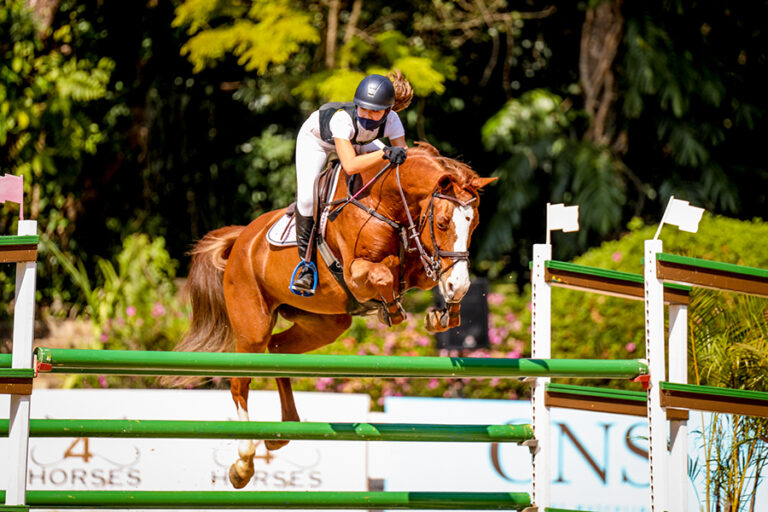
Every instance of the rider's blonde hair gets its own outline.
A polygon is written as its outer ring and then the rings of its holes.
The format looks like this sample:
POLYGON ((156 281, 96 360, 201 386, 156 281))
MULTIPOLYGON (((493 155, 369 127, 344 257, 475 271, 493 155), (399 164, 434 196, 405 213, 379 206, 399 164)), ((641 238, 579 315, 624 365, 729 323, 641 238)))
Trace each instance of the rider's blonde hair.
POLYGON ((407 79, 405 78, 400 70, 396 69, 395 70, 387 75, 387 76, 393 84, 395 92, 395 102, 392 108, 396 113, 403 110, 409 106, 413 97, 413 90, 411 85, 407 79))

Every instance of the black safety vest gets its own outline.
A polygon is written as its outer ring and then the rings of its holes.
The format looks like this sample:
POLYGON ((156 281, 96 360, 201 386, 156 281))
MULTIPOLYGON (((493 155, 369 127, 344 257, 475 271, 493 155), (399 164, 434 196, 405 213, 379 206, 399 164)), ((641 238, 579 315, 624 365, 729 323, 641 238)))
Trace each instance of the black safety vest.
POLYGON ((359 145, 367 144, 379 138, 383 137, 386 125, 386 120, 379 128, 377 134, 373 139, 366 141, 357 141, 358 129, 358 123, 356 113, 356 107, 354 103, 350 102, 331 102, 323 105, 319 108, 319 116, 320 132, 322 140, 327 143, 334 144, 334 139, 330 130, 330 120, 335 113, 341 110, 346 111, 353 121, 354 133, 352 144, 359 145))

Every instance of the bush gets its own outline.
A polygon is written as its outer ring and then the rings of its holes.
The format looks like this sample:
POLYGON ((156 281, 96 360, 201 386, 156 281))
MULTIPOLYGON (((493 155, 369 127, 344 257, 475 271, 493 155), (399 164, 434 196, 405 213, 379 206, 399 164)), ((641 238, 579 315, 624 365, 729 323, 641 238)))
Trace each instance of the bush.
MULTIPOLYGON (((122 250, 116 258, 116 266, 108 260, 97 260, 99 286, 91 288, 91 278, 82 262, 75 263, 48 240, 44 240, 44 245, 59 261, 82 292, 85 302, 82 312, 88 317, 93 326, 93 338, 88 349, 140 350, 170 350, 188 327, 188 317, 177 296, 174 280, 177 262, 171 259, 165 248, 165 240, 160 237, 152 241, 143 233, 127 237, 124 241, 122 250)), ((77 375, 67 380, 66 386, 83 385, 95 385, 106 387, 117 384, 123 387, 154 387, 154 378, 132 377, 103 377, 83 379, 77 375)))

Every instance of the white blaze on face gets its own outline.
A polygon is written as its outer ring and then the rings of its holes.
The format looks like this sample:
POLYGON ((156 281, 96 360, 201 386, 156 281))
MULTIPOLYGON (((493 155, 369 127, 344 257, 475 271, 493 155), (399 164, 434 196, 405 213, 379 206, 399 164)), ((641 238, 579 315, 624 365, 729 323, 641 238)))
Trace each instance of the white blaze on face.
MULTIPOLYGON (((446 300, 453 301, 461 300, 467 292, 470 285, 470 281, 468 269, 468 263, 465 259, 456 263, 447 273, 442 276, 439 285, 441 293, 446 300)), ((474 209, 470 206, 463 206, 459 205, 454 209, 452 218, 456 240, 452 249, 455 252, 462 252, 467 251, 468 247, 470 231, 474 215, 474 209)))

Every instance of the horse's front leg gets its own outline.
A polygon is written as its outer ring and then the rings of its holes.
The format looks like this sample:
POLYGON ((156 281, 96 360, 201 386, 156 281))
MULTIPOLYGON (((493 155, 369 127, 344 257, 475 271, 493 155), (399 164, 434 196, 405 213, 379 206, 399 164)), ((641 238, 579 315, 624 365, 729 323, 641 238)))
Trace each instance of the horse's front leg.
POLYGON ((385 301, 388 315, 388 322, 393 325, 403 322, 406 318, 405 312, 400 305, 397 293, 398 285, 396 276, 399 263, 399 258, 395 256, 388 256, 380 262, 374 262, 359 258, 352 261, 349 267, 349 273, 346 277, 350 290, 359 302, 363 302, 374 299, 385 301))
POLYGON ((427 331, 432 333, 445 331, 460 325, 460 302, 447 304, 445 308, 439 310, 432 307, 428 308, 425 319, 425 327, 427 331))

